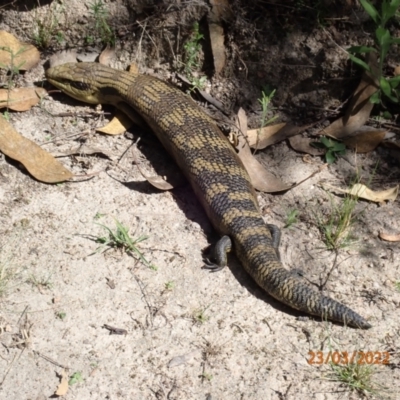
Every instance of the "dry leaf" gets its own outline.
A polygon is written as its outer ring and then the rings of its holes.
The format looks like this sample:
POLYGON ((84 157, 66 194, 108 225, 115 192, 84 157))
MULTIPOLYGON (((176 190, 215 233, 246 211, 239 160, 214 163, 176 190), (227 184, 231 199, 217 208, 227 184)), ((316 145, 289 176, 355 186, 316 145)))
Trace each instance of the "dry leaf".
POLYGON ((40 53, 35 47, 30 44, 21 42, 11 34, 5 31, 0 31, 0 68, 4 68, 8 69, 15 68, 19 70, 28 70, 37 65, 40 59, 40 53))
POLYGON ((400 242, 400 234, 394 235, 389 234, 381 232, 379 233, 379 237, 383 240, 391 242, 400 242))
MULTIPOLYGON (((238 150, 239 150, 238 155, 245 167, 250 177, 253 187, 258 190, 269 193, 280 192, 288 189, 292 186, 284 183, 266 170, 254 157, 251 152, 251 150, 244 136, 239 134, 238 141, 239 139, 238 150)), ((244 110, 240 107, 237 117, 237 124, 241 132, 245 135, 247 130, 247 118, 244 110)))
POLYGON ((9 157, 22 163, 30 174, 40 181, 48 183, 58 183, 69 179, 73 176, 71 172, 61 165, 52 155, 48 153, 39 146, 30 140, 22 136, 6 121, 4 117, 0 116, 0 151, 9 157))
POLYGON ((224 67, 226 62, 226 58, 224 42, 224 31, 222 26, 221 21, 224 16, 226 10, 230 10, 228 0, 210 0, 211 9, 208 16, 208 22, 211 46, 213 57, 215 72, 218 76, 224 67))
POLYGON ((352 137, 347 137, 342 139, 346 146, 354 150, 358 153, 367 153, 373 151, 382 141, 385 137, 386 133, 386 130, 377 130, 373 128, 365 126, 359 130, 353 133, 352 137))
POLYGON ((110 47, 108 44, 106 47, 101 53, 99 57, 99 63, 105 65, 110 66, 111 62, 112 61, 116 58, 115 49, 115 47, 110 47))
POLYGON ((394 70, 394 75, 396 76, 400 75, 400 65, 399 65, 395 67, 394 70))
POLYGON ((125 113, 121 112, 117 112, 116 114, 110 122, 106 125, 104 127, 96 128, 96 131, 106 134, 113 135, 117 135, 122 134, 128 130, 133 124, 132 120, 125 113))
POLYGON ((315 156, 317 156, 325 154, 325 150, 311 146, 311 142, 315 142, 315 139, 304 137, 300 135, 297 135, 290 138, 289 137, 289 142, 292 148, 297 151, 315 156))
MULTIPOLYGON (((374 105, 369 100, 370 96, 376 92, 379 86, 376 79, 368 72, 364 72, 360 83, 353 95, 352 99, 350 102, 345 116, 335 121, 330 125, 319 132, 320 134, 339 139, 351 135, 363 126, 367 121, 374 105)), ((370 66, 374 76, 378 76, 378 67, 375 53, 368 53, 369 59, 368 65, 370 66)))
POLYGON ((220 74, 224 67, 226 62, 226 59, 224 43, 224 32, 222 26, 217 23, 209 21, 209 32, 210 36, 211 46, 213 57, 215 72, 217 75, 220 74))
POLYGON ((65 396, 68 391, 69 386, 68 383, 68 375, 66 371, 64 370, 62 370, 61 375, 61 380, 55 393, 56 396, 65 396))
POLYGON ((53 54, 49 59, 49 67, 53 67, 67 63, 76 63, 77 61, 77 54, 76 50, 72 49, 73 50, 66 50, 53 54))
POLYGON ((42 88, 32 87, 23 87, 25 88, 11 89, 13 90, 0 89, 0 108, 8 108, 14 111, 24 111, 28 110, 35 105, 38 104, 42 97, 43 97, 47 94, 46 90, 42 88))
POLYGON ((274 135, 287 125, 285 123, 277 123, 279 124, 269 125, 264 127, 260 129, 253 129, 247 131, 248 140, 250 147, 254 148, 261 149, 265 148, 264 142, 267 141, 274 135))
POLYGON ((395 201, 397 197, 399 190, 399 186, 394 187, 383 191, 374 191, 370 189, 366 186, 362 184, 357 183, 350 189, 342 189, 329 185, 324 185, 324 186, 340 193, 347 194, 371 201, 380 203, 386 201, 395 201))
POLYGON ((315 124, 312 124, 299 127, 285 123, 277 123, 279 124, 269 125, 261 129, 257 129, 249 130, 247 134, 250 147, 259 149, 263 149, 271 145, 282 141, 288 138, 296 135, 301 133, 315 124))
POLYGON ((132 74, 137 74, 139 73, 139 69, 137 64, 133 62, 128 66, 128 72, 132 74))

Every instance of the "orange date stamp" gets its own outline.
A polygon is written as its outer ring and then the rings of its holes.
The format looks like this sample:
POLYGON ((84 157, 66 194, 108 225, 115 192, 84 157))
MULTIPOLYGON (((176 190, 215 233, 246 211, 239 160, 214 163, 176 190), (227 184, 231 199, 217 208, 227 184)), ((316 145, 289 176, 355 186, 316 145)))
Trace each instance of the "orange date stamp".
POLYGON ((313 365, 319 365, 331 363, 338 365, 339 364, 356 364, 361 365, 365 364, 372 365, 370 364, 381 365, 388 365, 390 356, 389 352, 369 351, 366 352, 362 351, 354 351, 350 352, 344 351, 331 351, 327 352, 317 351, 309 351, 309 357, 307 360, 308 364, 313 365))

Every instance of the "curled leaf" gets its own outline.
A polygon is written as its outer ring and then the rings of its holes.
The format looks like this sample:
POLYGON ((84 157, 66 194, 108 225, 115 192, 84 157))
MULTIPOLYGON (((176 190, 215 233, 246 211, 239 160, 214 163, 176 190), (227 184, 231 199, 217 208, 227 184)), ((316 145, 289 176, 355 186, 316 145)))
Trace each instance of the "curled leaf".
POLYGON ((352 134, 363 126, 367 121, 374 105, 374 104, 370 102, 370 97, 377 92, 379 85, 375 76, 378 76, 378 66, 376 54, 373 52, 368 54, 368 67, 372 72, 364 72, 360 83, 355 91, 347 109, 345 116, 338 119, 320 132, 320 134, 332 137, 337 139, 341 139, 352 134))
MULTIPOLYGON (((267 171, 256 159, 251 152, 251 150, 244 136, 239 134, 238 155, 243 163, 249 175, 254 188, 261 191, 269 193, 285 191, 293 186, 286 184, 267 171)), ((247 118, 244 110, 240 108, 237 118, 237 123, 240 130, 244 135, 247 130, 247 118)))
POLYGON ((25 87, 21 88, 9 90, 3 89, 0 90, 0 108, 4 108, 6 107, 14 111, 25 111, 31 109, 34 105, 38 104, 41 98, 45 96, 48 93, 45 89, 37 87, 25 87))
POLYGON ((389 234, 382 232, 380 232, 379 235, 380 239, 391 242, 400 242, 400 234, 395 235, 389 234))
POLYGON ((110 122, 106 125, 104 127, 96 128, 96 132, 97 131, 101 133, 112 135, 117 135, 122 134, 128 130, 133 124, 132 120, 124 113, 122 112, 117 112, 116 114, 110 122))
POLYGON ((0 33, 0 68, 23 70, 28 70, 37 65, 40 59, 40 53, 35 47, 30 44, 21 42, 11 34, 2 30, 0 33))
POLYGON ((48 183, 58 183, 69 179, 73 176, 72 173, 59 163, 52 155, 48 153, 35 143, 28 139, 22 136, 6 121, 4 117, 0 116, 0 151, 9 157, 23 164, 30 174, 40 181, 48 183))
POLYGON ((57 396, 65 396, 68 391, 69 386, 68 381, 68 375, 66 371, 64 370, 62 370, 61 375, 61 380, 59 384, 57 389, 54 394, 57 396))
POLYGON ((369 130, 369 127, 365 126, 359 130, 355 132, 352 136, 348 137, 342 139, 346 146, 353 149, 358 153, 367 153, 373 151, 382 141, 385 137, 386 133, 386 130, 377 130, 373 128, 369 130))
POLYGON ((330 188, 337 192, 354 196, 367 200, 379 203, 386 201, 395 201, 399 192, 399 186, 394 187, 386 190, 380 191, 374 191, 362 184, 358 183, 353 185, 351 189, 343 189, 339 188, 329 185, 324 185, 325 187, 330 188))

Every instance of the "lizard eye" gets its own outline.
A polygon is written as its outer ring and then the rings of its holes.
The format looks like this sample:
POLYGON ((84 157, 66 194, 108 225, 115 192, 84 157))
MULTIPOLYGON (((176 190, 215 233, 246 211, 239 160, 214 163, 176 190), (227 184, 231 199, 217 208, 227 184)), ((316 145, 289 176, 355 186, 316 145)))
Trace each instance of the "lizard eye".
POLYGON ((89 85, 87 83, 76 81, 71 81, 70 85, 79 90, 80 90, 84 91, 89 89, 89 85))

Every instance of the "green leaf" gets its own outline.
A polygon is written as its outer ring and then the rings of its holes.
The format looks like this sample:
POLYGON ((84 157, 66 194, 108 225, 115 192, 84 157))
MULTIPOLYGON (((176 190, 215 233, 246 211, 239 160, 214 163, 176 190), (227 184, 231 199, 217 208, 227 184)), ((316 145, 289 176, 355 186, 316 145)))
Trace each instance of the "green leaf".
POLYGON ((71 375, 71 376, 68 383, 69 383, 70 387, 71 386, 75 384, 83 381, 82 373, 80 372, 76 372, 71 375))
POLYGON ((392 39, 389 30, 386 29, 381 27, 376 28, 376 36, 378 43, 381 48, 381 59, 385 58, 388 51, 391 43, 392 43, 392 39))
POLYGON ((391 86, 387 80, 383 77, 381 77, 380 80, 380 87, 382 91, 386 96, 390 97, 391 95, 391 86))
POLYGON ((328 150, 325 155, 326 162, 329 164, 333 164, 335 162, 336 158, 334 152, 332 150, 328 150))
POLYGON ((381 102, 380 93, 381 93, 379 89, 378 91, 371 95, 370 99, 368 100, 373 104, 379 104, 381 102))
POLYGON ((392 88, 396 88, 399 85, 400 81, 400 75, 392 78, 389 78, 388 81, 390 85, 392 88))
POLYGON ((365 70, 369 72, 370 72, 370 68, 368 64, 367 64, 362 60, 360 58, 356 57, 351 54, 349 54, 349 57, 352 62, 360 66, 365 70))
POLYGON ((383 1, 381 11, 382 9, 382 26, 384 26, 388 20, 394 16, 397 10, 400 5, 400 1, 399 0, 385 1, 387 0, 383 1))
POLYGON ((377 25, 379 23, 380 17, 378 12, 374 6, 367 0, 360 0, 360 2, 365 10, 374 21, 377 25))
POLYGON ((400 38, 392 38, 391 41, 391 43, 400 44, 400 38))
POLYGON ((346 147, 344 143, 332 141, 333 147, 332 145, 332 150, 336 152, 340 152, 344 151, 346 147))
POLYGON ((329 148, 333 147, 332 140, 324 136, 323 135, 320 139, 320 141, 327 149, 331 149, 329 148))
POLYGON ((346 50, 351 53, 366 53, 374 52, 378 51, 374 48, 366 46, 353 46, 346 50))

